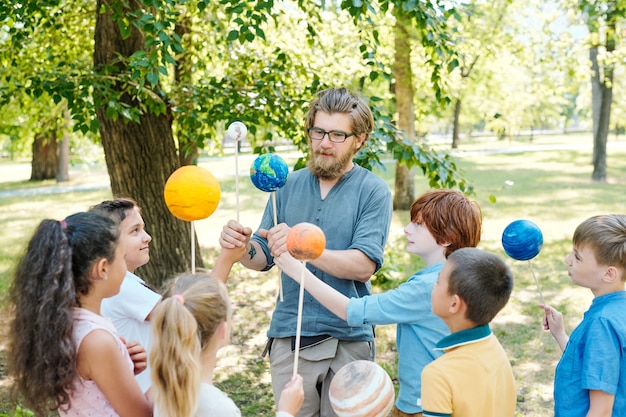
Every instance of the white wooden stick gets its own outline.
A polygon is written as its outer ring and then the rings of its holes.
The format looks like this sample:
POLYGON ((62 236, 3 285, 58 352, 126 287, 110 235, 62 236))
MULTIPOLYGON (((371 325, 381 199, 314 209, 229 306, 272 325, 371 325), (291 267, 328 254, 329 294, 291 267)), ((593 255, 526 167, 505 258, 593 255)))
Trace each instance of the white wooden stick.
POLYGON ((195 240, 194 225, 194 221, 191 221, 191 268, 192 274, 195 273, 195 240))
POLYGON ((294 355, 294 363, 293 376, 297 375, 298 368, 298 364, 300 345, 300 339, 302 319, 303 302, 304 294, 304 283, 305 277, 306 261, 304 261, 301 275, 299 296, 298 305, 297 325, 296 332, 295 348, 294 355))
MULTIPOLYGON (((276 196, 275 191, 272 191, 271 193, 273 208, 274 226, 278 225, 277 224, 277 215, 276 200, 276 196)), ((282 283, 282 276, 280 273, 278 276, 279 296, 280 302, 284 301, 284 297, 282 283)))
POLYGON ((236 219, 239 224, 240 217, 239 214, 240 213, 239 202, 239 179, 238 158, 238 141, 235 141, 235 166, 236 194, 236 219))
POLYGON ((277 219, 276 197, 276 195, 275 191, 272 191, 271 194, 272 198, 273 210, 273 214, 274 226, 276 226, 278 222, 277 219))
POLYGON ((536 276, 530 260, 528 260, 528 262, 537 287, 537 289, 541 299, 541 304, 546 306, 542 292, 539 285, 538 280, 536 276))

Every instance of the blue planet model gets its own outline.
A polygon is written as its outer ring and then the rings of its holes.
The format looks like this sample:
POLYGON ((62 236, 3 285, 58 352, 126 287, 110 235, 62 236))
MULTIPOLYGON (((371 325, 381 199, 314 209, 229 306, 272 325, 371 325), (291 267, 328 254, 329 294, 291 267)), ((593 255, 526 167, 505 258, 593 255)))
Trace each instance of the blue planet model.
POLYGON ((286 184, 289 169, 287 164, 278 154, 268 153, 259 155, 254 161, 250 169, 250 178, 254 185, 259 189, 266 192, 272 192, 282 187, 286 184))
POLYGON ((529 260, 538 255, 542 248, 543 244, 543 236, 541 231, 536 224, 528 220, 515 220, 508 225, 504 230, 502 236, 502 245, 507 255, 516 260, 529 260))

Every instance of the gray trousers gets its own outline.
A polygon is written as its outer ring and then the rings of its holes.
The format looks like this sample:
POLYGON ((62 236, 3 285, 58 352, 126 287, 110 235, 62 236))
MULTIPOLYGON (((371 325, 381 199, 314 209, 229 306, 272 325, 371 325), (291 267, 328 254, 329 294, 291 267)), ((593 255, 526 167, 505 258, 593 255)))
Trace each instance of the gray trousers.
MULTIPOLYGON (((335 374, 343 365, 356 360, 375 360, 375 342, 358 342, 342 341, 332 338, 323 342, 302 348, 299 352, 298 367, 297 373, 303 377, 304 385, 304 403, 296 417, 337 417, 331 407, 328 394, 330 382, 335 374)), ((273 392, 276 405, 284 387, 293 376, 294 354, 291 348, 292 344, 291 337, 273 340, 270 352, 270 366, 273 392)))

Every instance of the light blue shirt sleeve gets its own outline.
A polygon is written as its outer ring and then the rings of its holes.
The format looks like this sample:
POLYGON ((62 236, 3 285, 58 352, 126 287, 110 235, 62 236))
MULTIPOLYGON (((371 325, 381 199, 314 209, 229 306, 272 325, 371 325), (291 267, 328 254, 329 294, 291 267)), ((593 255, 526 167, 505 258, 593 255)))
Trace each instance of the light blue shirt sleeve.
POLYGON ((418 272, 407 281, 396 288, 380 294, 375 294, 359 298, 350 299, 347 309, 347 321, 349 325, 358 325, 367 324, 378 325, 404 323, 413 323, 420 320, 432 318, 431 309, 431 294, 433 286, 437 279, 440 270, 443 264, 439 263, 418 272))
POLYGON ((583 354, 581 372, 582 384, 582 388, 592 390, 600 390, 615 396, 620 375, 621 362, 624 360, 624 352, 621 351, 619 341, 614 329, 610 322, 603 318, 598 318, 587 330, 587 342, 583 354), (594 339, 596 341, 604 341, 601 343, 593 343, 594 339))

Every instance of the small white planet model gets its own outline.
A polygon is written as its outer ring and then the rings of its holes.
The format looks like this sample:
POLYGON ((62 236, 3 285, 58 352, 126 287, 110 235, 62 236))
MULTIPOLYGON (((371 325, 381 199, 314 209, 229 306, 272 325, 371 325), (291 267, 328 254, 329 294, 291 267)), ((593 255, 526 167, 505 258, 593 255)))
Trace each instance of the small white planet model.
POLYGON ((235 121, 228 126, 226 137, 235 141, 235 142, 244 140, 247 134, 247 130, 246 125, 239 121, 235 121))

